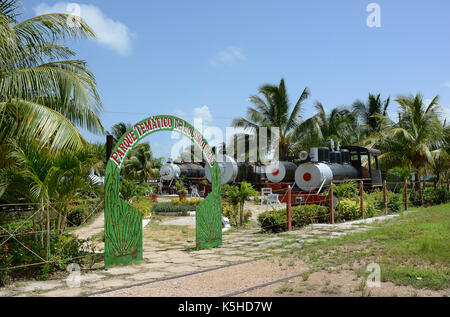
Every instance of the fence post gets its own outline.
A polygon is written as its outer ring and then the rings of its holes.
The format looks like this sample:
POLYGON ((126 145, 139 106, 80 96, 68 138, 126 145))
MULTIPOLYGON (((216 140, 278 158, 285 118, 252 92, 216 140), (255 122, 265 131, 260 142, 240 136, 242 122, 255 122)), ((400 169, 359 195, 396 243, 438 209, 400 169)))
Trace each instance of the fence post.
POLYGON ((291 205, 291 187, 289 184, 287 194, 288 195, 287 200, 287 231, 291 231, 292 229, 292 222, 291 205))
POLYGON ((407 188, 407 179, 405 179, 404 182, 404 208, 406 212, 408 209, 408 205, 407 188))
POLYGON ((384 203, 385 215, 389 214, 388 213, 387 195, 386 190, 387 192, 387 187, 386 180, 384 180, 383 183, 383 197, 384 203))
POLYGON ((418 187, 420 198, 420 202, 422 207, 424 207, 424 201, 422 188, 422 184, 419 178, 418 183, 418 187))
POLYGON ((363 185, 363 181, 360 181, 360 207, 362 218, 363 219, 365 219, 364 208, 364 201, 363 196, 364 192, 363 185))
POLYGON ((47 203, 47 260, 49 259, 50 255, 50 209, 47 203))
POLYGON ((333 183, 330 184, 329 195, 329 205, 331 217, 331 224, 334 224, 335 217, 334 214, 334 207, 333 190, 333 183))

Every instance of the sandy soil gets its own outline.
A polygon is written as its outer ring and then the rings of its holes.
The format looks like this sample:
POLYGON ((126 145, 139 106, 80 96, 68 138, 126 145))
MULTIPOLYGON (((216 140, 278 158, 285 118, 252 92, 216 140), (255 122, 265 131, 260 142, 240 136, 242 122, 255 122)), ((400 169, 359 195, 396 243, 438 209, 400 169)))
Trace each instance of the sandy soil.
POLYGON ((355 273, 351 271, 343 271, 338 273, 334 272, 329 273, 326 271, 317 272, 310 275, 305 282, 302 277, 295 278, 290 280, 236 295, 239 297, 330 297, 334 296, 343 297, 364 297, 368 296, 377 297, 412 297, 416 296, 423 297, 435 297, 450 296, 450 290, 432 291, 433 290, 416 289, 410 286, 402 286, 387 282, 381 283, 380 287, 371 287, 365 286, 363 278, 357 279, 355 273))
POLYGON ((220 296, 256 285, 291 276, 302 272, 306 267, 300 263, 293 267, 281 267, 277 261, 261 260, 260 261, 248 263, 185 277, 179 278, 172 280, 156 282, 151 284, 110 292, 98 296, 125 297, 133 296, 140 297, 175 297, 179 296, 186 297, 215 297, 220 296))
POLYGON ((91 223, 85 226, 77 228, 73 233, 78 236, 78 238, 82 239, 86 239, 104 230, 104 214, 102 211, 102 213, 98 215, 96 219, 91 223))
POLYGON ((433 291, 429 290, 419 290, 409 286, 400 286, 389 283, 382 283, 380 288, 370 288, 364 285, 364 278, 356 278, 355 272, 342 270, 338 273, 323 271, 310 274, 305 282, 302 276, 283 281, 267 286, 259 287, 265 284, 307 272, 308 268, 301 260, 274 258, 234 266, 213 271, 170 280, 157 282, 132 288, 119 290, 99 295, 101 297, 175 297, 179 296, 186 297, 215 297, 229 295, 240 297, 328 297, 332 296, 347 297, 376 296, 399 297, 422 296, 420 297, 435 296, 441 297, 450 295, 450 290, 433 291), (245 290, 256 287, 258 288, 249 291, 245 290))

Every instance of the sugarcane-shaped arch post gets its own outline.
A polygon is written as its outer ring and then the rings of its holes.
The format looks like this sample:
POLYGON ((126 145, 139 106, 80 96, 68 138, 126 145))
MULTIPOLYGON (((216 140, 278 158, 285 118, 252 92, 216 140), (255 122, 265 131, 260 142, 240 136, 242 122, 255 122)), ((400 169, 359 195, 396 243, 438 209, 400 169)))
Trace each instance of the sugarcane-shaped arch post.
POLYGON ((212 192, 196 208, 196 247, 202 249, 215 247, 222 244, 222 224, 221 219, 222 215, 220 169, 215 156, 207 141, 197 129, 183 119, 168 115, 160 115, 151 117, 141 121, 133 126, 116 144, 108 161, 105 177, 105 267, 109 267, 128 264, 141 261, 143 257, 143 228, 142 223, 143 217, 141 213, 127 202, 120 198, 120 173, 128 153, 144 138, 153 133, 163 131, 175 131, 189 138, 193 143, 201 148, 207 163, 211 167, 212 177, 212 192))

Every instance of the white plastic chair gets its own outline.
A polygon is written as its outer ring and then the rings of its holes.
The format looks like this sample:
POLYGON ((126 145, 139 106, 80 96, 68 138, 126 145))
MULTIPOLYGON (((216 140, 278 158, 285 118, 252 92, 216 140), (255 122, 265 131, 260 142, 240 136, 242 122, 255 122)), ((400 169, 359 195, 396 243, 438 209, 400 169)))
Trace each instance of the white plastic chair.
POLYGON ((267 200, 266 207, 266 211, 268 211, 269 205, 271 206, 273 210, 276 210, 276 206, 278 206, 282 207, 282 205, 280 201, 279 200, 279 194, 269 194, 267 200), (274 206, 275 204, 275 208, 274 206))
POLYGON ((263 205, 266 194, 267 195, 273 194, 272 189, 273 188, 262 188, 261 192, 260 201, 260 205, 263 205))
POLYGON ((201 198, 200 196, 197 188, 193 188, 191 192, 191 198, 201 198))

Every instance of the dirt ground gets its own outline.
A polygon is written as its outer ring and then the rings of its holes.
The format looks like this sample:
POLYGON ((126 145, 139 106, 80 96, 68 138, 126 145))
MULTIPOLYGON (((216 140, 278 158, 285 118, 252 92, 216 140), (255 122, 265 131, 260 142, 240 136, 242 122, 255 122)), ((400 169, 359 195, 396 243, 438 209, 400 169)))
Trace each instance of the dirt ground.
POLYGON ((449 291, 440 291, 418 290, 408 286, 398 286, 391 283, 382 283, 380 287, 368 288, 364 282, 364 278, 356 278, 354 271, 338 271, 340 273, 323 271, 305 275, 306 280, 301 276, 275 283, 267 286, 262 286, 268 283, 304 274, 308 271, 308 266, 300 260, 274 258, 239 265, 203 273, 170 280, 161 281, 131 288, 119 290, 98 295, 100 297, 211 297, 227 296, 248 297, 324 297, 337 296, 351 297, 372 296, 403 297, 418 296, 422 297, 431 296, 450 296, 449 291))

